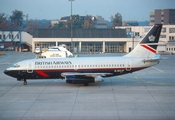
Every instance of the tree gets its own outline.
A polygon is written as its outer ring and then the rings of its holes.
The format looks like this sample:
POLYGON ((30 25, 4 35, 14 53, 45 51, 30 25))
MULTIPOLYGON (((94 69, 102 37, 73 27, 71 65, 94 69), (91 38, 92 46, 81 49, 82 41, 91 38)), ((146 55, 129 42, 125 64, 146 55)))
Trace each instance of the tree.
POLYGON ((82 27, 85 28, 94 28, 95 22, 95 18, 91 16, 87 15, 85 18, 84 23, 82 27))
POLYGON ((71 17, 67 20, 67 22, 66 22, 66 28, 71 28, 71 24, 72 24, 72 28, 82 28, 82 25, 83 25, 83 19, 79 15, 72 15, 72 20, 71 20, 71 17), (72 22, 72 23, 71 23, 72 22))
POLYGON ((39 25, 35 23, 37 22, 27 21, 26 24, 26 29, 25 27, 24 31, 30 34, 33 34, 33 29, 37 28, 35 27, 39 25))
POLYGON ((69 17, 65 20, 68 20, 65 22, 61 22, 61 21, 57 24, 54 25, 53 28, 65 29, 66 28, 70 29, 71 28, 71 24, 72 24, 72 28, 82 28, 82 26, 84 22, 83 18, 78 15, 72 15, 72 19, 71 21, 71 17, 69 17))
POLYGON ((120 13, 116 13, 115 16, 111 16, 111 22, 113 23, 113 27, 118 26, 122 26, 122 15, 120 13))
POLYGON ((11 22, 13 29, 20 29, 21 25, 22 25, 23 17, 24 17, 23 12, 18 10, 14 10, 13 12, 12 10, 12 15, 10 17, 11 22))
POLYGON ((54 24, 53 28, 64 29, 66 28, 67 23, 65 22, 59 22, 58 24, 54 24))
POLYGON ((78 15, 73 15, 72 18, 72 23, 73 21, 72 26, 74 28, 82 28, 83 23, 83 19, 78 15))
POLYGON ((5 14, 5 13, 0 13, 0 30, 7 30, 11 27, 10 26, 8 22, 7 17, 5 14))

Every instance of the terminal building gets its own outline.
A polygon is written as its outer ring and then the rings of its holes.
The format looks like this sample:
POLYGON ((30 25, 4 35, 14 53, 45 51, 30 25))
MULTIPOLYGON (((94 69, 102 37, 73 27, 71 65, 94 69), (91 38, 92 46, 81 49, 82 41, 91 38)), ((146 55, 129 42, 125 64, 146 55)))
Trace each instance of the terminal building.
MULTIPOLYGON (((104 53, 130 52, 138 43, 141 40, 151 27, 152 26, 124 26, 120 27, 116 27, 116 29, 73 29, 73 36, 71 39, 71 33, 70 29, 38 29, 34 30, 34 34, 32 35, 29 34, 25 32, 15 31, 1 31, 0 29, 0 48, 9 49, 14 49, 19 47, 22 49, 27 49, 33 52, 35 51, 35 48, 40 48, 43 50, 53 46, 56 46, 64 44, 66 45, 68 50, 71 50, 71 42, 73 45, 75 54, 76 53, 104 53)), ((163 25, 159 43, 158 51, 161 52, 175 53, 175 25, 163 25)))
MULTIPOLYGON (((127 26, 123 27, 116 27, 116 29, 89 29, 91 30, 85 29, 74 29, 73 32, 73 37, 71 40, 70 30, 64 30, 66 31, 60 30, 35 30, 33 37, 32 45, 33 47, 33 51, 38 47, 45 49, 49 47, 64 44, 66 45, 68 50, 71 50, 71 41, 74 45, 75 49, 76 52, 83 53, 100 53, 100 52, 104 53, 111 52, 109 53, 120 52, 130 52, 139 42, 146 34, 151 27, 152 26, 127 26)), ((175 46, 170 44, 175 40, 175 25, 163 25, 163 26, 159 42, 160 44, 158 47, 158 51, 161 52, 171 52, 175 53, 175 46), (171 49, 168 48, 171 46, 171 49)))
POLYGON ((41 29, 42 30, 36 30, 34 31, 33 40, 33 45, 31 46, 36 46, 32 49, 34 50, 37 47, 39 47, 43 49, 46 48, 59 45, 64 44, 66 45, 68 50, 71 50, 71 43, 73 44, 75 52, 84 53, 88 53, 111 52, 127 52, 126 49, 126 40, 124 39, 127 39, 126 30, 124 29, 73 29, 73 35, 71 40, 71 33, 70 29, 49 29, 45 30, 41 29))

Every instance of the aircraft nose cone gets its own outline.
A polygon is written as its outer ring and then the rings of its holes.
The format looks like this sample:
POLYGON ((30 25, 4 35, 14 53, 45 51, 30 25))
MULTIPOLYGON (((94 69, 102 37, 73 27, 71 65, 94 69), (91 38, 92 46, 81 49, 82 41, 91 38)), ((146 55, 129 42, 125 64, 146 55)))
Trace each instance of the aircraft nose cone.
POLYGON ((8 70, 6 70, 5 69, 4 74, 8 75, 8 70))

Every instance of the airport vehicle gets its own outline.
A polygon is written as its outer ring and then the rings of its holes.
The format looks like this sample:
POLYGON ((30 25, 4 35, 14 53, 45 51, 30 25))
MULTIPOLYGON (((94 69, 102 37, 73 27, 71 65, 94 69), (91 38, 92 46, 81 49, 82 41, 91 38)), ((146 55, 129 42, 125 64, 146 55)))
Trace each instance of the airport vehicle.
POLYGON ((41 49, 40 48, 36 48, 35 51, 36 55, 37 54, 41 52, 41 49))
POLYGON ((41 54, 41 58, 64 58, 69 57, 74 55, 69 51, 66 49, 65 45, 61 45, 59 46, 55 46, 43 51, 41 54))
POLYGON ((3 72, 6 74, 15 78, 17 78, 17 80, 21 80, 24 81, 24 85, 27 85, 27 79, 54 79, 59 78, 64 79, 67 83, 78 84, 83 84, 86 86, 90 84, 88 83, 102 82, 104 79, 104 77, 108 77, 120 75, 130 73, 147 68, 154 65, 158 64, 161 56, 156 54, 156 50, 158 45, 159 37, 161 32, 162 24, 155 24, 149 31, 146 35, 134 49, 129 53, 121 57, 87 57, 69 58, 65 58, 57 59, 59 58, 37 59, 32 59, 19 62, 15 63, 13 67, 8 68, 3 72))
POLYGON ((45 51, 47 52, 42 52, 41 55, 42 58, 66 58, 67 56, 66 51, 45 51))
POLYGON ((52 47, 47 50, 48 51, 62 51, 66 52, 66 56, 73 56, 73 54, 69 51, 67 50, 65 45, 63 44, 61 45, 52 47))

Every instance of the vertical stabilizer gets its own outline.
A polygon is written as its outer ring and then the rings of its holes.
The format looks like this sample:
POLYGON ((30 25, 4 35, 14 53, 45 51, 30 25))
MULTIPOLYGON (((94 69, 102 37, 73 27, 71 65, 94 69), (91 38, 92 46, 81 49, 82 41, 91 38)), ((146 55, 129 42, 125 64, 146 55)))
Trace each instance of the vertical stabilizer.
POLYGON ((148 32, 145 36, 140 42, 131 52, 124 56, 125 57, 144 57, 151 58, 155 57, 156 51, 158 44, 157 44, 159 40, 160 35, 162 26, 162 24, 155 24, 148 32))

